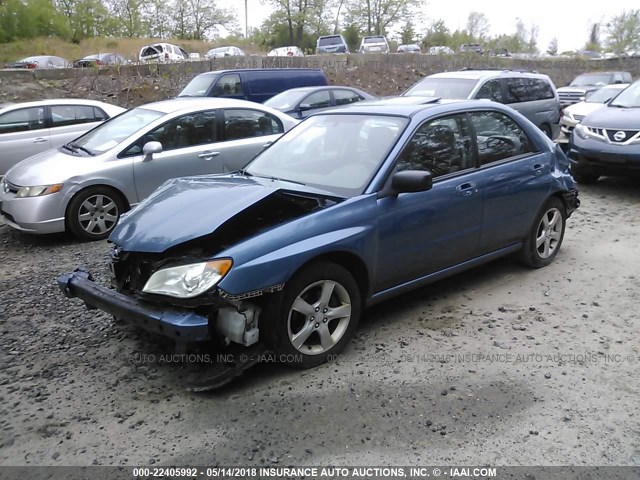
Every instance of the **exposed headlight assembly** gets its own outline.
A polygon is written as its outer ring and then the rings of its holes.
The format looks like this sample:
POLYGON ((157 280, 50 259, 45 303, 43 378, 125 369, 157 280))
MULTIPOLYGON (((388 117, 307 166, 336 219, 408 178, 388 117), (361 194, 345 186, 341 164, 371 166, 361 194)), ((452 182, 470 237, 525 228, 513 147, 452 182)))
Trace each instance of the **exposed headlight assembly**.
POLYGON ((64 184, 56 184, 52 185, 30 186, 21 187, 16 194, 16 198, 22 198, 42 196, 59 192, 62 188, 64 184))
POLYGON ((142 292, 169 296, 177 298, 193 298, 207 291, 215 286, 229 271, 233 263, 231 259, 223 259, 205 262, 182 265, 160 269, 153 274, 146 283, 142 292))

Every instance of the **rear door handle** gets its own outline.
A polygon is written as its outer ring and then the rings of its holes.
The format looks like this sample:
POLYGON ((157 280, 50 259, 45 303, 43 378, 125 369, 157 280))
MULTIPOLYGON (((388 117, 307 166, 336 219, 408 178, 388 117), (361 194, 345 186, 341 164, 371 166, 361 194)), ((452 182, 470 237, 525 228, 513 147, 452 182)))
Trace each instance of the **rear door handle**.
POLYGON ((470 196, 477 192, 477 190, 475 184, 470 182, 466 182, 457 186, 456 189, 459 195, 464 196, 470 196))
POLYGON ((534 164, 532 168, 533 171, 538 175, 542 173, 543 173, 543 165, 541 164, 534 164))
POLYGON ((204 158, 202 159, 208 160, 212 159, 212 158, 220 155, 220 152, 216 152, 206 151, 198 155, 199 158, 204 158))
POLYGON ((33 143, 44 143, 48 141, 47 139, 42 137, 39 137, 35 139, 34 138, 33 143))

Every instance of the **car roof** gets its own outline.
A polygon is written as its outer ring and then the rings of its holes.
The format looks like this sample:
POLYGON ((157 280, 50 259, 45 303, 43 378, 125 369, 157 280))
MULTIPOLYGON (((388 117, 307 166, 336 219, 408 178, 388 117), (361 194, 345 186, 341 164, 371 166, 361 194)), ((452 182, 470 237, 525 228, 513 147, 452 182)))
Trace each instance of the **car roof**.
POLYGON ((461 70, 459 71, 443 72, 430 75, 425 78, 450 78, 463 79, 478 80, 486 78, 513 77, 518 77, 541 78, 547 79, 548 75, 533 72, 510 70, 461 70))
POLYGON ((302 71, 307 72, 313 71, 314 72, 321 72, 323 69, 315 68, 250 68, 246 69, 236 69, 218 70, 200 73, 198 76, 211 76, 229 73, 257 72, 289 72, 289 73, 302 71))
POLYGON ((448 110, 457 112, 480 107, 488 108, 502 111, 509 110, 509 107, 505 107, 498 103, 489 101, 477 100, 459 100, 455 101, 438 101, 426 104, 412 104, 408 105, 392 104, 378 104, 375 102, 359 102, 317 113, 313 115, 332 114, 350 114, 390 115, 411 117, 423 111, 433 109, 440 109, 443 113, 448 110))
POLYGON ((61 104, 70 105, 91 105, 96 106, 105 105, 105 102, 95 101, 97 100, 92 100, 65 98, 60 99, 48 99, 36 101, 17 103, 12 103, 4 104, 0 105, 0 108, 6 107, 17 108, 22 108, 36 106, 44 106, 61 104))
POLYGON ((243 100, 215 97, 180 97, 173 99, 166 100, 145 104, 138 107, 161 112, 167 114, 194 107, 194 106, 206 108, 233 108, 266 109, 268 108, 259 103, 243 100))

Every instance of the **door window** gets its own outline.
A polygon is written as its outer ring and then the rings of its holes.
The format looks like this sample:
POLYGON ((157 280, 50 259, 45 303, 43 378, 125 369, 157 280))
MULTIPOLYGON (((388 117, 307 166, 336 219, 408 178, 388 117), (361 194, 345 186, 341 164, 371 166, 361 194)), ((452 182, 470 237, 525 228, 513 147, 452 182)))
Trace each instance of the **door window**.
POLYGON ((526 134, 518 124, 512 119, 503 113, 492 111, 486 111, 482 112, 469 112, 473 127, 476 133, 480 160, 482 165, 503 160, 507 158, 532 152, 533 148, 531 143, 526 134))
POLYGON ((214 96, 235 96, 243 94, 241 80, 239 74, 227 74, 222 76, 218 81, 215 87, 214 96))
POLYGON ((216 142, 216 114, 215 110, 210 110, 185 115, 171 120, 156 128, 142 137, 125 152, 124 156, 137 155, 141 154, 145 144, 152 141, 156 141, 161 143, 164 151, 170 151, 176 149, 208 144, 216 142))
POLYGON ((431 172, 434 178, 472 168, 475 166, 471 137, 464 114, 460 114, 440 118, 427 122, 418 129, 401 154, 397 166, 397 171, 408 170, 427 170, 431 172))
POLYGON ((506 94, 505 103, 509 104, 512 103, 516 103, 528 101, 529 97, 528 87, 527 82, 525 78, 506 78, 506 94))
POLYGON ((534 100, 553 99, 555 96, 552 88, 549 82, 545 81, 545 80, 533 78, 534 79, 527 79, 527 83, 529 84, 529 100, 534 100))
POLYGON ((44 116, 44 107, 34 107, 10 111, 0 116, 0 134, 5 133, 12 133, 19 132, 42 129, 45 127, 44 116))
POLYGON ((107 116, 100 110, 93 106, 77 105, 57 105, 51 107, 52 121, 52 127, 58 127, 78 124, 96 122, 104 120, 107 116))
POLYGON ((309 95, 301 101, 300 106, 306 109, 315 109, 328 107, 331 105, 330 94, 328 90, 320 90, 322 91, 315 92, 309 95))
POLYGON ((489 99, 497 102, 504 103, 504 99, 502 91, 500 82, 497 78, 493 80, 490 80, 484 83, 476 95, 476 99, 489 99))
POLYGON ((224 127, 224 140, 232 140, 270 135, 279 134, 284 133, 284 128, 280 120, 271 114, 256 110, 242 109, 227 109, 224 113, 225 118, 224 127))
POLYGON ((348 90, 342 89, 333 90, 333 92, 336 105, 344 105, 357 102, 363 100, 363 97, 356 93, 348 90))

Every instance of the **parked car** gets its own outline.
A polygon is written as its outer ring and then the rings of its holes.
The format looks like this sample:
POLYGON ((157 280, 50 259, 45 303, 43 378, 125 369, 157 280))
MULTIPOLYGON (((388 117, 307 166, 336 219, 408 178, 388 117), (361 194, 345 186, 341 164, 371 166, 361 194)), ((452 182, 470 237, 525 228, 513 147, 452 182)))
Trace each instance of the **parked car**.
POLYGON ((305 55, 300 48, 296 46, 285 46, 270 50, 267 54, 268 57, 302 57, 305 55))
POLYGON ((576 125, 582 121, 589 114, 600 108, 626 88, 630 84, 614 84, 612 85, 607 85, 590 93, 583 101, 569 106, 563 109, 563 114, 560 125, 562 133, 568 137, 571 133, 576 125))
POLYGON ((278 111, 255 103, 226 99, 176 99, 149 104, 129 110, 59 148, 36 155, 11 168, 4 177, 0 193, 1 213, 5 223, 14 228, 29 233, 50 233, 68 230, 80 238, 90 240, 106 238, 123 212, 136 205, 166 180, 172 177, 236 171, 245 165, 269 143, 298 122, 278 111))
POLYGON ((484 99, 506 104, 523 114, 554 140, 559 134, 560 106, 555 86, 547 75, 520 71, 500 70, 463 70, 461 71, 437 73, 424 78, 402 95, 409 96, 418 96, 437 97, 447 99, 484 99))
POLYGON ((511 57, 511 53, 508 49, 504 48, 496 48, 488 51, 488 55, 490 56, 499 57, 511 57))
POLYGON ((196 52, 191 52, 193 53, 189 53, 189 60, 192 61, 197 61, 201 60, 201 56, 200 54, 196 52))
POLYGON ((139 61, 144 62, 176 62, 188 59, 188 55, 186 51, 180 47, 176 45, 165 43, 158 43, 141 48, 139 55, 139 61))
POLYGON ((277 94, 292 88, 310 86, 323 86, 328 84, 327 79, 322 69, 290 68, 266 68, 264 69, 246 69, 224 70, 202 73, 193 78, 189 84, 180 92, 179 97, 220 97, 242 99, 262 103, 277 94))
POLYGON ((564 107, 577 103, 589 93, 598 89, 604 85, 629 83, 633 82, 630 72, 617 71, 619 72, 591 72, 578 75, 568 86, 557 89, 561 104, 564 107))
POLYGON ((76 68, 99 67, 104 66, 121 65, 125 65, 129 63, 128 59, 121 55, 113 53, 98 53, 100 54, 89 55, 75 61, 73 65, 76 68))
POLYGON ((343 53, 350 53, 347 43, 341 34, 336 35, 320 36, 317 41, 316 54, 343 53))
POLYGON ((576 126, 570 138, 569 158, 571 162, 571 170, 574 177, 579 183, 595 183, 601 175, 622 176, 632 173, 640 173, 640 81, 636 81, 620 93, 606 105, 589 114, 581 123, 576 126))
POLYGON ((484 50, 480 44, 476 43, 472 43, 468 44, 462 44, 458 50, 462 53, 468 53, 468 52, 480 54, 480 55, 484 54, 484 50))
POLYGON ((446 46, 431 46, 428 51, 428 55, 452 55, 455 53, 450 47, 446 46))
POLYGON ((264 105, 278 110, 295 118, 301 119, 325 109, 332 107, 351 104, 368 99, 373 99, 374 97, 364 91, 350 87, 336 86, 322 86, 318 87, 305 87, 290 89, 275 96, 265 102, 264 105))
POLYGON ((402 44, 397 47, 397 53, 418 53, 416 54, 422 53, 422 51, 419 45, 415 44, 402 44))
POLYGON ((33 56, 27 57, 12 63, 6 64, 4 68, 19 69, 54 69, 71 68, 72 66, 71 62, 61 57, 48 55, 41 55, 39 56, 33 56))
POLYGON ((567 219, 579 204, 566 156, 528 120, 508 107, 490 102, 459 102, 446 104, 376 107, 354 105, 312 115, 262 153, 244 171, 229 175, 183 178, 169 181, 123 219, 112 232, 111 270, 115 291, 94 281, 89 272, 80 270, 57 278, 65 295, 82 299, 88 305, 175 341, 179 344, 216 339, 216 345, 269 347, 283 363, 306 368, 319 365, 340 352, 351 341, 365 307, 505 255, 516 253, 526 265, 536 268, 551 264, 562 244, 567 219))
POLYGON ((20 103, 0 106, 0 145, 2 145, 2 155, 0 155, 0 176, 4 175, 12 166, 28 157, 62 145, 91 129, 100 123, 125 111, 122 107, 96 101, 73 99, 55 99, 32 102, 20 103))
POLYGON ((223 46, 211 49, 206 53, 205 58, 208 59, 212 59, 223 58, 233 56, 246 56, 244 51, 238 47, 232 46, 223 46))
POLYGON ((390 49, 389 44, 385 36, 381 35, 374 35, 372 36, 366 36, 362 38, 361 43, 359 49, 359 53, 389 53, 390 49))

